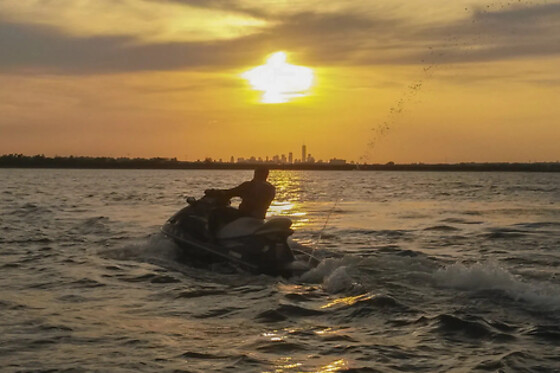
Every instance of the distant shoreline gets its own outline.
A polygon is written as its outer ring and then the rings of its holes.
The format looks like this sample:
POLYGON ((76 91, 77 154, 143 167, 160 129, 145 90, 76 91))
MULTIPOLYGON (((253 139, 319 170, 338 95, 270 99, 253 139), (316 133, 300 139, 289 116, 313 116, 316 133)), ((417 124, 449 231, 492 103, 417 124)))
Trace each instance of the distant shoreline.
POLYGON ((560 172, 560 162, 512 163, 491 162, 483 163, 426 164, 422 163, 402 164, 389 163, 385 164, 353 164, 303 163, 287 164, 265 163, 233 163, 202 161, 191 162, 178 160, 173 158, 122 158, 100 157, 46 157, 42 155, 30 156, 19 154, 0 155, 0 168, 33 168, 56 169, 164 169, 193 170, 250 170, 260 165, 264 165, 274 170, 285 170, 350 171, 354 170, 363 171, 436 171, 447 172, 452 171, 475 172, 560 172))

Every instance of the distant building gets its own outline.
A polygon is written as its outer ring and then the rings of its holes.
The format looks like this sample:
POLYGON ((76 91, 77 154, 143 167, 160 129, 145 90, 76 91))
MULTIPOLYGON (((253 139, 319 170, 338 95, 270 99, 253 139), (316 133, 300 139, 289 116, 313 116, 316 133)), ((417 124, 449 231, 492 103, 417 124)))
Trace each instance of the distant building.
POLYGON ((307 150, 306 145, 302 145, 302 155, 301 160, 304 164, 306 162, 307 158, 307 150))
POLYGON ((291 152, 289 152, 288 159, 289 164, 293 164, 293 153, 291 152))
POLYGON ((331 165, 346 165, 347 163, 347 161, 343 159, 340 159, 334 158, 329 161, 330 166, 331 165))

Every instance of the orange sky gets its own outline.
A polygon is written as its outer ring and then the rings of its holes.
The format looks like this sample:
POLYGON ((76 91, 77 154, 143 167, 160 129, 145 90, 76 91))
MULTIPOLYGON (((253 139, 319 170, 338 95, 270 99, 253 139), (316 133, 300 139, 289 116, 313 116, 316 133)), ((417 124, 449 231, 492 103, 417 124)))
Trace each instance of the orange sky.
POLYGON ((159 156, 189 159, 244 157, 293 153, 297 157, 303 142, 316 159, 341 158, 374 162, 560 161, 560 1, 467 1, 427 0, 419 3, 402 0, 328 2, 324 1, 124 0, 117 3, 108 0, 86 1, 60 0, 56 2, 5 0, 0 3, 0 154, 12 153, 56 155, 159 156), (314 85, 306 95, 281 104, 260 104, 261 93, 253 90, 240 74, 263 63, 267 55, 277 51, 286 51, 289 63, 314 69, 314 85))

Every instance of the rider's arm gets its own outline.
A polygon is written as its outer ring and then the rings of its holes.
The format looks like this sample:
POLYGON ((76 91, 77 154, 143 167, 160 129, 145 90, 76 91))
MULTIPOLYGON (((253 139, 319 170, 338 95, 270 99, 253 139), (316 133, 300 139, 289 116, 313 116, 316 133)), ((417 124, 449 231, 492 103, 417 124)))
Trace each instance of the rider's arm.
POLYGON ((248 182, 244 182, 238 186, 230 189, 209 189, 204 192, 208 195, 219 194, 229 199, 233 197, 241 197, 244 193, 248 186, 248 182))
POLYGON ((242 197, 245 193, 245 191, 249 185, 249 182, 244 182, 238 186, 230 189, 224 190, 223 191, 228 198, 237 197, 242 197))

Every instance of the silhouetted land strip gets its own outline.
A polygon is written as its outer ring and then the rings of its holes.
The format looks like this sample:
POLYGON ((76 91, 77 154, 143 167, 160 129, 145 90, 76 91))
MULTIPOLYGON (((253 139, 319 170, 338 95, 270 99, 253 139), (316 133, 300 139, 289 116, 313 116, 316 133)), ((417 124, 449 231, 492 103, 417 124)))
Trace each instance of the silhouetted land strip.
MULTIPOLYGON (((187 162, 178 160, 174 158, 124 158, 71 156, 67 157, 47 157, 43 155, 27 156, 20 154, 10 154, 0 156, 0 168, 64 168, 87 169, 224 169, 243 170, 252 169, 261 163, 230 163, 206 161, 187 162)), ((293 170, 365 170, 388 171, 448 171, 493 172, 497 171, 512 172, 560 172, 560 162, 520 163, 468 163, 446 164, 395 164, 391 162, 386 164, 369 164, 365 165, 316 163, 277 164, 267 163, 268 167, 272 169, 293 170)))

